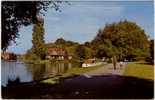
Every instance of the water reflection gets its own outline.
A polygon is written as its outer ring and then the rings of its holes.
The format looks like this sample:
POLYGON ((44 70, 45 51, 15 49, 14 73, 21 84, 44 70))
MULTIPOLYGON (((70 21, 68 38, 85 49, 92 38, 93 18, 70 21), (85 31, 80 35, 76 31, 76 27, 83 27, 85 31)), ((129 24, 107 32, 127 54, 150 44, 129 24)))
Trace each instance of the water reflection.
POLYGON ((27 64, 14 62, 10 62, 2 61, 1 71, 2 73, 2 86, 7 86, 8 82, 8 80, 14 81, 15 80, 19 78, 19 81, 22 82, 30 82, 34 80, 40 80, 40 79, 49 77, 57 75, 63 75, 61 74, 65 73, 74 66, 75 67, 80 67, 80 64, 74 63, 65 63, 59 62, 44 64, 27 64))
POLYGON ((32 81, 32 77, 30 72, 28 72, 26 66, 23 64, 18 64, 15 62, 8 62, 2 61, 1 70, 1 78, 2 86, 7 86, 8 82, 8 80, 12 80, 13 81, 17 79, 17 78, 21 79, 18 81, 23 82, 28 82, 32 81))

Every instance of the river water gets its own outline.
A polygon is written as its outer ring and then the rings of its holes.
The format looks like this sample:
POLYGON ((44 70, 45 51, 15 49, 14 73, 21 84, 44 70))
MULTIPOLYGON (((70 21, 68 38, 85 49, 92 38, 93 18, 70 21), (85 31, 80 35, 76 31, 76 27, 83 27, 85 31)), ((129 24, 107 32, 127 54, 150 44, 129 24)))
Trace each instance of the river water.
POLYGON ((44 64, 29 64, 18 62, 8 61, 10 62, 6 61, 1 61, 1 82, 2 86, 6 87, 7 86, 9 81, 14 81, 18 79, 19 79, 20 83, 27 82, 31 82, 35 80, 39 80, 50 77, 58 75, 61 75, 65 73, 69 70, 73 68, 74 67, 81 67, 81 64, 77 63, 67 63, 59 62, 44 64))

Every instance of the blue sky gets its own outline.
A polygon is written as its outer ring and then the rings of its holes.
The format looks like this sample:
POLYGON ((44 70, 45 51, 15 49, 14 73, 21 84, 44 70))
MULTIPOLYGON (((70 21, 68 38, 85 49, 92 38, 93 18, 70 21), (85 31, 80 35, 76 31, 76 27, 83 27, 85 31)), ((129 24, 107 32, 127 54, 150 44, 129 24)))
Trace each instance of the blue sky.
MULTIPOLYGON (((50 42, 54 42, 56 39, 61 37, 65 39, 66 40, 70 40, 75 41, 81 43, 83 43, 87 41, 91 41, 96 35, 97 32, 99 28, 104 28, 105 24, 108 23, 118 22, 121 20, 127 19, 127 20, 135 22, 143 29, 144 29, 146 33, 150 38, 154 38, 154 33, 153 6, 153 2, 134 2, 136 1, 121 2, 115 1, 117 2, 70 2, 71 5, 66 4, 62 4, 60 8, 62 12, 57 12, 52 9, 49 9, 45 14, 44 18, 45 38, 46 43, 50 42)), ((33 25, 26 27, 21 28, 19 33, 21 38, 17 39, 17 45, 15 44, 11 44, 13 45, 9 46, 8 51, 14 52, 15 53, 22 54, 26 52, 32 45, 31 41, 32 39, 32 31, 33 25)))

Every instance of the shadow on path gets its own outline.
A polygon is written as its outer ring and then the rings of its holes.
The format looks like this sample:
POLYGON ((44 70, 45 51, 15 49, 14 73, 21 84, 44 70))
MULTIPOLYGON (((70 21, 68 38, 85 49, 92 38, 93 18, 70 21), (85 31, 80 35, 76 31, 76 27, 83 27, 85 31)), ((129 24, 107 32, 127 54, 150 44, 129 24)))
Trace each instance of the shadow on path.
POLYGON ((66 78, 61 78, 59 84, 53 85, 45 83, 34 83, 21 85, 17 85, 5 87, 2 87, 2 97, 6 99, 7 98, 27 98, 25 99, 32 98, 38 98, 36 99, 43 98, 51 98, 49 99, 56 98, 72 98, 81 99, 79 98, 88 99, 99 99, 104 98, 109 99, 120 98, 118 99, 124 98, 129 99, 133 98, 134 99, 138 98, 141 99, 149 99, 153 98, 153 81, 151 80, 141 79, 133 77, 128 77, 116 75, 104 75, 88 77, 84 76, 78 76, 74 75, 74 76, 66 78))

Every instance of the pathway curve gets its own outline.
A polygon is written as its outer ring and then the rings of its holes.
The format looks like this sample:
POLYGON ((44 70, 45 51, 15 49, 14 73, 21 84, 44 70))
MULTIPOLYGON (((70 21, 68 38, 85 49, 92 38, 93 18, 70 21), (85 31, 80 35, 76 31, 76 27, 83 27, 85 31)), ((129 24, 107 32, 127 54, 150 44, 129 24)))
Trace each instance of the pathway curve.
MULTIPOLYGON (((62 91, 60 92, 66 95, 63 95, 68 98, 68 97, 71 98, 119 98, 121 94, 123 84, 124 80, 124 78, 120 76, 123 74, 124 67, 120 68, 119 67, 118 65, 116 70, 113 69, 113 65, 111 64, 106 64, 108 65, 104 65, 104 66, 92 71, 88 72, 84 74, 70 79, 66 79, 58 89, 62 91)), ((59 92, 61 91, 57 91, 59 92)))
POLYGON ((118 75, 122 76, 125 68, 125 66, 120 67, 119 63, 118 65, 117 63, 117 67, 114 71, 113 64, 106 64, 108 65, 104 65, 103 67, 97 69, 83 74, 84 76, 88 77, 102 75, 118 75))

